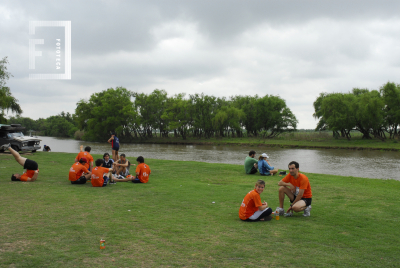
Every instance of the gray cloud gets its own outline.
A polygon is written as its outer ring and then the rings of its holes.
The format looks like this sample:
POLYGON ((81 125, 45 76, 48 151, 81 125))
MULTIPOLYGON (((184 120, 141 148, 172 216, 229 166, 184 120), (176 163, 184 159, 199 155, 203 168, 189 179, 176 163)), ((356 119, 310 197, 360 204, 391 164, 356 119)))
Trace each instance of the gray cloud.
MULTIPOLYGON (((297 1, 293 0, 273 1, 162 1, 6 1, 0 7, 0 57, 8 56, 10 63, 9 70, 14 76, 8 83, 14 95, 18 98, 26 116, 34 118, 50 116, 64 111, 73 112, 80 98, 89 98, 91 94, 111 87, 122 86, 134 91, 149 93, 156 88, 164 89, 171 95, 182 92, 190 94, 203 92, 215 96, 266 94, 278 95, 285 99, 300 121, 299 128, 315 128, 316 122, 312 117, 313 109, 312 104, 320 92, 349 91, 354 87, 379 88, 384 82, 397 80, 399 65, 400 19, 397 13, 400 7, 399 1, 297 1), (36 20, 70 20, 72 24, 72 80, 29 80, 28 56, 28 23, 36 20)), ((46 56, 53 53, 51 45, 48 49, 42 48, 46 56)))

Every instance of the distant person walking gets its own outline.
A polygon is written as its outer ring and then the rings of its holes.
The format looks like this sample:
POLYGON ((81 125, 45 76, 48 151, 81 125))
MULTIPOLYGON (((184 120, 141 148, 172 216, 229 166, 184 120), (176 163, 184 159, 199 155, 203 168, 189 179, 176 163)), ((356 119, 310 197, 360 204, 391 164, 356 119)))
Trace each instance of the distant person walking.
POLYGON ((115 162, 119 160, 118 152, 119 150, 120 145, 119 138, 117 137, 115 132, 113 132, 111 137, 108 141, 108 143, 111 143, 112 147, 112 157, 114 161, 115 162))
POLYGON ((246 157, 244 164, 246 174, 253 174, 257 173, 258 165, 258 161, 254 158, 256 153, 256 152, 252 150, 249 152, 249 156, 246 157))
POLYGON ((7 145, 2 145, 0 148, 4 150, 8 149, 14 157, 15 159, 26 171, 25 173, 21 175, 17 173, 16 174, 12 174, 11 179, 11 181, 19 181, 32 182, 36 180, 38 176, 39 171, 37 162, 34 161, 20 156, 20 154, 13 149, 12 149, 10 144, 5 144, 7 145))

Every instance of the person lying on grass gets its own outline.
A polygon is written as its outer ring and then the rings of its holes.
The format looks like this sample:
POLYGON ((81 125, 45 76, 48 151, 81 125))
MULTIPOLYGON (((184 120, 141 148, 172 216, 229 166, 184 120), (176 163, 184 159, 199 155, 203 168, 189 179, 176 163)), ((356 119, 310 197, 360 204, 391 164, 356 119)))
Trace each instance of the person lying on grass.
POLYGON ((277 173, 278 171, 279 170, 275 170, 273 166, 271 166, 268 159, 269 157, 266 153, 262 153, 264 154, 260 155, 258 163, 258 167, 260 175, 267 176, 273 175, 277 173))
POLYGON ((90 172, 93 168, 93 158, 90 153, 91 149, 90 145, 85 147, 85 151, 83 151, 83 145, 80 146, 80 151, 75 159, 75 162, 79 162, 77 161, 82 158, 86 158, 88 160, 86 164, 85 162, 85 166, 90 172))
MULTIPOLYGON (((130 173, 129 174, 129 169, 131 164, 129 160, 127 159, 126 158, 125 154, 121 154, 120 157, 120 159, 118 161, 114 162, 114 166, 113 173, 115 173, 117 177, 120 175, 124 177, 128 176, 130 173)), ((135 164, 132 165, 135 166, 135 164)))
POLYGON ((289 174, 284 177, 278 184, 279 188, 279 198, 280 206, 276 210, 280 215, 284 215, 284 208, 283 210, 285 194, 289 197, 291 204, 285 216, 292 216, 293 212, 299 212, 304 211, 303 216, 310 216, 312 197, 312 192, 308 177, 303 174, 299 173, 299 163, 293 161, 288 164, 289 174))
POLYGON ((272 219, 271 215, 272 209, 268 207, 267 201, 261 202, 260 194, 264 191, 265 186, 265 182, 259 179, 255 185, 255 189, 249 192, 244 198, 241 204, 239 211, 239 218, 244 221, 248 221, 252 222, 259 221, 267 221, 272 219))
POLYGON ((93 170, 91 176, 91 182, 93 187, 105 187, 109 181, 109 177, 110 179, 112 175, 112 168, 108 168, 102 167, 102 165, 104 161, 103 159, 97 159, 95 162, 96 166, 93 170))
POLYGON ((83 157, 77 162, 73 164, 69 171, 69 179, 71 182, 71 184, 85 184, 87 180, 89 180, 91 176, 91 172, 83 165, 87 163, 87 159, 83 157))
POLYGON ((3 145, 0 147, 4 150, 8 149, 14 157, 17 162, 25 169, 26 169, 26 172, 21 175, 17 173, 11 175, 11 181, 18 181, 33 182, 37 179, 39 171, 37 162, 34 161, 20 156, 18 152, 11 148, 11 144, 5 144, 7 145, 3 145))
POLYGON ((112 180, 112 182, 123 182, 132 181, 132 183, 147 183, 149 179, 149 176, 151 172, 150 167, 146 164, 144 162, 144 158, 141 156, 139 156, 136 160, 138 164, 136 168, 136 177, 130 176, 126 176, 128 177, 121 179, 116 178, 118 177, 114 177, 110 180, 112 180))

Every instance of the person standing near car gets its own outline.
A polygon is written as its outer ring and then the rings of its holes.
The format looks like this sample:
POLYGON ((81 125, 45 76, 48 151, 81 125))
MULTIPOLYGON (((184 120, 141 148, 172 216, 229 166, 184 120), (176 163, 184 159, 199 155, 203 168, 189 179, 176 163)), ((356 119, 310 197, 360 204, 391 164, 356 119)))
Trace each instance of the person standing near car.
POLYGON ((115 132, 113 132, 111 137, 108 141, 108 143, 111 143, 112 147, 112 157, 114 161, 115 162, 119 160, 119 158, 118 153, 120 144, 119 142, 119 138, 117 137, 115 132))

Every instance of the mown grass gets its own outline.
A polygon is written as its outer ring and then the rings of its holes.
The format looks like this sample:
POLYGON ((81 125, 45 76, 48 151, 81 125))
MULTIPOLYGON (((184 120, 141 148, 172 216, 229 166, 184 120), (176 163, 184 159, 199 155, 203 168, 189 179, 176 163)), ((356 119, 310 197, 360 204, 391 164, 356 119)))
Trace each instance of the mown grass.
POLYGON ((332 132, 314 132, 304 131, 302 132, 286 133, 274 138, 252 137, 215 137, 207 139, 203 138, 198 138, 188 137, 185 141, 181 138, 167 137, 169 138, 158 138, 138 139, 133 142, 146 143, 162 143, 197 144, 230 145, 248 146, 246 145, 261 146, 271 146, 286 147, 309 148, 346 149, 361 149, 384 150, 400 150, 400 142, 396 139, 387 139, 383 141, 374 138, 370 139, 362 139, 361 133, 353 133, 350 141, 345 138, 335 138, 332 136, 332 132))
MULTIPOLYGON (((152 170, 149 184, 119 183, 102 188, 93 188, 90 183, 85 185, 71 185, 66 176, 76 154, 39 152, 27 157, 39 163, 40 173, 38 181, 33 183, 10 182, 10 174, 22 169, 9 155, 0 155, 1 210, 0 217, 0 261, 2 267, 182 267, 397 267, 400 260, 398 249, 400 233, 399 227, 400 211, 400 181, 367 179, 316 174, 308 174, 313 192, 313 207, 310 218, 305 218, 300 214, 277 221, 250 223, 239 221, 238 210, 243 197, 252 189, 259 175, 245 175, 242 166, 235 165, 146 159, 152 170), (106 241, 106 250, 99 250, 99 242, 103 237, 106 241)), ((266 189, 261 197, 274 209, 278 206, 277 182, 283 177, 266 177, 266 189)))

